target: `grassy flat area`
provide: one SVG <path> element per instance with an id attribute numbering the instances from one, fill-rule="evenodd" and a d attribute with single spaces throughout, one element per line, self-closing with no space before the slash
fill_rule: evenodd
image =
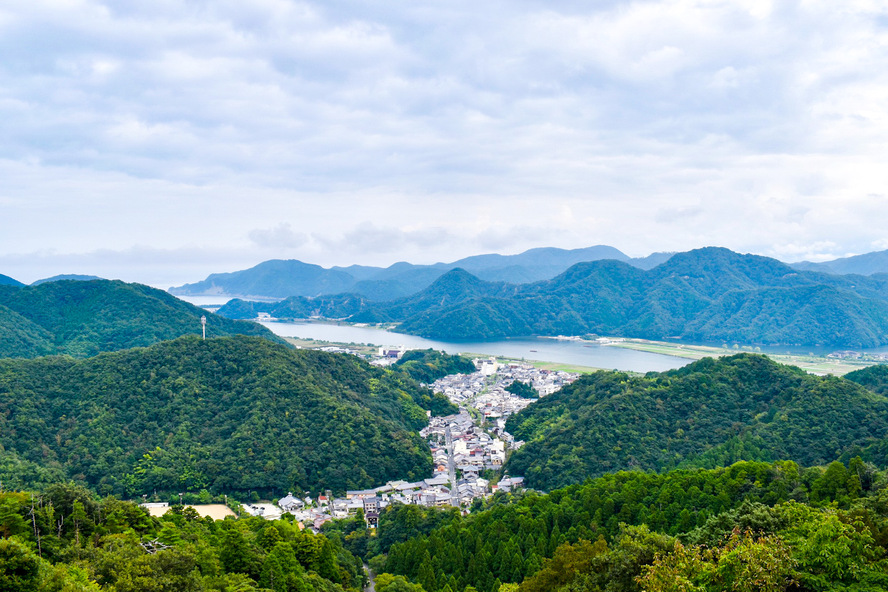
<path id="1" fill-rule="evenodd" d="M 829 374 L 840 376 L 852 371 L 875 364 L 875 361 L 830 358 L 825 356 L 797 354 L 777 354 L 758 351 L 753 347 L 731 348 L 726 348 L 652 341 L 626 338 L 619 341 L 614 341 L 610 346 L 630 349 L 679 357 L 696 360 L 707 356 L 712 357 L 731 355 L 738 353 L 760 353 L 780 363 L 797 366 L 808 372 L 816 374 Z"/>
<path id="2" fill-rule="evenodd" d="M 526 358 L 522 359 L 499 356 L 491 356 L 490 354 L 470 352 L 461 352 L 461 355 L 470 358 L 486 358 L 495 357 L 497 361 L 502 364 L 514 363 L 521 364 L 528 364 L 536 368 L 555 371 L 561 371 L 577 373 L 590 373 L 604 369 L 601 368 L 536 360 Z"/>
<path id="3" fill-rule="evenodd" d="M 798 366 L 808 372 L 821 375 L 828 374 L 840 376 L 852 371 L 878 363 L 870 360 L 836 359 L 812 354 L 778 354 L 758 351 L 755 347 L 745 346 L 736 348 L 728 348 L 654 341 L 628 338 L 615 338 L 607 347 L 618 347 L 694 360 L 698 360 L 704 357 L 716 357 L 741 353 L 760 353 L 780 363 Z M 558 371 L 581 373 L 595 372 L 601 368 L 535 360 L 511 358 L 495 356 L 500 363 L 527 363 L 537 368 Z M 347 347 L 362 354 L 373 355 L 378 353 L 378 347 L 355 344 L 336 343 L 317 340 L 287 337 L 286 340 L 297 347 L 313 349 L 329 346 Z M 474 352 L 462 352 L 463 356 L 489 358 L 491 354 Z"/>
<path id="4" fill-rule="evenodd" d="M 371 355 L 377 355 L 379 348 L 375 346 L 371 346 L 360 344 L 331 342 L 327 341 L 289 337 L 283 337 L 287 342 L 299 348 L 310 349 L 318 349 L 324 347 L 332 346 L 351 349 L 362 354 Z"/>

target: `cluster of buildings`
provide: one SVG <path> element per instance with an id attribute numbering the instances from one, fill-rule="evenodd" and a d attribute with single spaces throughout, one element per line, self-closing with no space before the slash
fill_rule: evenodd
<path id="1" fill-rule="evenodd" d="M 531 400 L 518 397 L 504 389 L 514 381 L 519 380 L 533 386 L 542 397 L 577 379 L 578 375 L 566 372 L 541 370 L 526 364 L 500 364 L 493 358 L 475 360 L 477 372 L 466 375 L 451 375 L 434 382 L 432 389 L 445 395 L 461 409 L 459 413 L 444 417 L 432 417 L 428 426 L 419 433 L 429 441 L 434 463 L 434 471 L 430 478 L 417 482 L 393 481 L 373 489 L 347 492 L 345 498 L 333 498 L 329 491 L 315 499 L 308 497 L 302 498 L 289 494 L 276 502 L 279 511 L 292 513 L 297 521 L 310 528 L 319 529 L 326 521 L 342 518 L 362 512 L 369 526 L 376 527 L 380 510 L 393 503 L 421 505 L 431 507 L 453 507 L 466 508 L 477 498 L 482 498 L 498 491 L 509 492 L 523 487 L 523 477 L 504 477 L 492 486 L 485 476 L 501 469 L 505 461 L 507 447 L 517 448 L 522 443 L 514 441 L 504 428 L 506 418 L 530 404 Z M 403 354 L 403 348 L 384 348 L 380 353 L 380 360 L 395 361 Z M 271 516 L 272 512 L 264 508 L 260 515 Z"/>
<path id="2" fill-rule="evenodd" d="M 428 507 L 439 507 L 462 506 L 479 496 L 488 493 L 486 480 L 466 488 L 463 483 L 458 485 L 460 491 L 466 495 L 465 501 L 461 501 L 456 492 L 452 491 L 449 477 L 445 475 L 437 475 L 419 482 L 392 481 L 375 489 L 348 491 L 344 498 L 333 498 L 329 492 L 314 499 L 310 497 L 301 498 L 290 494 L 278 500 L 277 505 L 281 511 L 292 513 L 297 521 L 318 531 L 325 522 L 335 519 L 344 518 L 362 511 L 365 519 L 370 527 L 377 527 L 379 512 L 388 505 L 396 503 L 421 505 Z M 518 487 L 510 482 L 510 487 Z M 483 489 L 475 491 L 476 486 Z"/>
<path id="3" fill-rule="evenodd" d="M 431 387 L 436 392 L 442 393 L 454 403 L 460 406 L 470 407 L 478 411 L 490 427 L 492 433 L 506 442 L 512 448 L 519 448 L 521 443 L 515 441 L 505 430 L 505 423 L 509 416 L 523 409 L 533 401 L 519 397 L 506 390 L 512 382 L 519 381 L 530 385 L 543 397 L 555 392 L 578 378 L 579 374 L 560 371 L 543 370 L 524 363 L 499 364 L 495 358 L 475 359 L 477 372 L 470 374 L 462 374 L 450 375 L 436 381 Z"/>
<path id="4" fill-rule="evenodd" d="M 842 351 L 836 351 L 829 354 L 825 357 L 836 359 L 870 361 L 883 362 L 888 361 L 888 353 L 865 353 L 849 350 L 844 350 Z"/>

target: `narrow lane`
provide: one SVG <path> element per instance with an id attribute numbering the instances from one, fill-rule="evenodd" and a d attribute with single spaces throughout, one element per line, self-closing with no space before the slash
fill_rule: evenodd
<path id="1" fill-rule="evenodd" d="M 366 573 L 368 577 L 368 585 L 364 588 L 365 592 L 375 592 L 375 579 L 373 574 L 368 564 L 364 562 L 363 566 Z"/>

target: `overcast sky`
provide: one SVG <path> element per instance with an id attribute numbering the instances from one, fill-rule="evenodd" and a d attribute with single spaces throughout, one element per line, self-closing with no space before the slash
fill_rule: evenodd
<path id="1" fill-rule="evenodd" d="M 888 248 L 888 7 L 879 0 L 744 1 L 692 0 L 622 2 L 421 0 L 294 2 L 282 0 L 143 1 L 31 0 L 0 3 L 0 272 L 26 282 L 60 273 L 87 273 L 166 287 L 275 258 L 296 258 L 321 265 L 427 263 L 486 252 L 516 253 L 535 246 L 580 247 L 607 243 L 633 256 L 713 245 L 790 260 L 819 260 Z"/>

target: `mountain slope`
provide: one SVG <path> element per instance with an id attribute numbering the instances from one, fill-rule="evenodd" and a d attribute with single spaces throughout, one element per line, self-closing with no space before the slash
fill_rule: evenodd
<path id="1" fill-rule="evenodd" d="M 843 258 L 836 259 L 831 261 L 816 263 L 806 261 L 792 264 L 795 269 L 810 271 L 817 271 L 834 274 L 855 274 L 867 276 L 882 273 L 888 273 L 888 250 L 884 250 Z"/>
<path id="2" fill-rule="evenodd" d="M 0 286 L 12 286 L 19 287 L 24 286 L 24 284 L 6 275 L 0 274 Z"/>
<path id="3" fill-rule="evenodd" d="M 44 283 L 67 280 L 74 281 L 88 281 L 105 279 L 97 276 L 77 274 L 62 274 L 38 280 L 31 283 L 32 286 L 36 286 Z"/>
<path id="4" fill-rule="evenodd" d="M 613 247 L 600 245 L 581 249 L 537 248 L 514 255 L 489 254 L 473 256 L 449 263 L 436 263 L 432 265 L 416 265 L 401 261 L 385 268 L 354 265 L 327 269 L 295 260 L 274 260 L 264 262 L 250 269 L 229 273 L 212 274 L 204 281 L 172 288 L 169 292 L 179 295 L 251 296 L 269 298 L 285 298 L 293 296 L 313 297 L 348 292 L 379 302 L 407 297 L 426 288 L 450 270 L 461 268 L 486 281 L 518 284 L 529 283 L 553 278 L 576 263 L 606 259 L 619 260 L 641 268 L 649 268 L 671 257 L 672 253 L 656 253 L 644 258 L 632 259 Z"/>
<path id="5" fill-rule="evenodd" d="M 509 419 L 506 430 L 527 443 L 510 457 L 505 470 L 525 476 L 530 487 L 552 489 L 618 469 L 667 470 L 680 465 L 722 465 L 739 460 L 793 460 L 806 465 L 826 464 L 848 450 L 874 443 L 888 436 L 888 399 L 845 379 L 813 377 L 793 367 L 779 365 L 762 356 L 744 354 L 716 360 L 708 358 L 674 371 L 637 377 L 618 372 L 600 372 L 585 376 L 557 393 L 544 398 Z"/>
<path id="6" fill-rule="evenodd" d="M 170 289 L 169 292 L 176 295 L 211 295 L 222 294 L 248 296 L 260 296 L 276 298 L 285 298 L 289 296 L 309 296 L 345 292 L 354 284 L 354 278 L 346 272 L 335 270 L 328 270 L 316 265 L 309 264 L 296 260 L 270 260 L 259 264 L 250 269 L 236 272 L 211 274 L 203 281 Z"/>
<path id="7" fill-rule="evenodd" d="M 857 383 L 878 394 L 888 396 L 888 365 L 882 364 L 872 366 L 851 372 L 844 376 L 845 379 Z"/>
<path id="8" fill-rule="evenodd" d="M 29 357 L 43 353 L 58 353 L 76 356 L 88 356 L 103 352 L 149 345 L 183 335 L 201 333 L 200 316 L 207 316 L 207 332 L 210 337 L 240 334 L 259 335 L 279 341 L 271 332 L 257 324 L 226 319 L 184 302 L 163 291 L 138 284 L 129 284 L 119 281 L 96 280 L 92 281 L 57 281 L 19 288 L 3 287 L 0 291 L 0 305 L 26 319 L 29 324 L 0 324 L 0 336 L 4 342 L 29 338 L 36 349 L 32 350 L 23 343 L 23 349 L 3 348 L 8 356 Z M 52 351 L 44 351 L 47 344 L 52 346 Z"/>
<path id="9" fill-rule="evenodd" d="M 888 281 L 857 276 L 835 276 L 797 271 L 773 259 L 734 253 L 725 249 L 708 248 L 675 255 L 665 263 L 647 272 L 617 261 L 600 261 L 577 264 L 552 280 L 481 293 L 476 289 L 462 301 L 453 293 L 446 305 L 435 306 L 425 291 L 411 297 L 431 305 L 420 313 L 383 303 L 369 306 L 358 318 L 369 319 L 384 311 L 386 320 L 400 321 L 399 331 L 440 339 L 494 338 L 535 334 L 544 335 L 597 333 L 656 339 L 675 337 L 707 341 L 739 340 L 756 343 L 822 344 L 855 347 L 872 347 L 888 342 Z"/>
<path id="10" fill-rule="evenodd" d="M 429 449 L 414 431 L 426 424 L 426 414 L 416 403 L 429 393 L 401 374 L 375 368 L 354 357 L 293 349 L 260 338 L 240 336 L 205 340 L 189 336 L 147 348 L 110 353 L 83 360 L 55 357 L 32 360 L 0 360 L 0 447 L 26 460 L 63 471 L 68 477 L 105 493 L 132 496 L 153 491 L 209 490 L 245 494 L 252 490 L 268 495 L 304 490 L 365 488 L 396 478 L 420 478 L 432 470 Z"/>
<path id="11" fill-rule="evenodd" d="M 30 358 L 55 353 L 56 349 L 54 345 L 52 335 L 44 329 L 15 312 L 4 306 L 0 305 L 0 358 L 9 357 L 19 357 Z"/>

